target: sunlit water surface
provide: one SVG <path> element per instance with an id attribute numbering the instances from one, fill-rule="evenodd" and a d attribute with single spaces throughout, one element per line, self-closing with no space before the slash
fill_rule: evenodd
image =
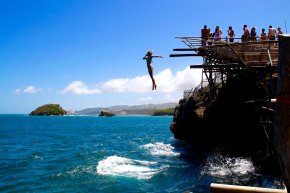
<path id="1" fill-rule="evenodd" d="M 132 116 L 101 117 L 89 116 L 39 117 L 21 115 L 0 115 L 0 192 L 109 192 L 121 192 L 125 193 L 132 192 L 161 192 L 210 192 L 209 188 L 210 182 L 269 187 L 278 188 L 282 186 L 280 180 L 274 176 L 262 174 L 258 167 L 253 164 L 250 158 L 232 157 L 226 156 L 216 152 L 209 153 L 198 150 L 182 141 L 175 140 L 170 132 L 169 127 L 172 117 Z"/>

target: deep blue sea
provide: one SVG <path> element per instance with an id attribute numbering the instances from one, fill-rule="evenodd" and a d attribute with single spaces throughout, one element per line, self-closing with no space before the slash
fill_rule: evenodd
<path id="1" fill-rule="evenodd" d="M 210 192 L 209 188 L 210 182 L 270 187 L 281 187 L 281 181 L 272 176 L 268 176 L 261 173 L 258 167 L 254 166 L 250 158 L 232 157 L 222 155 L 218 152 L 206 153 L 200 149 L 191 146 L 182 141 L 175 140 L 169 129 L 172 118 L 171 116 L 121 116 L 109 117 L 87 116 L 57 116 L 45 117 L 18 115 L 0 115 L 0 192 L 89 192 L 112 193 L 116 192 L 129 193 L 139 193 L 190 192 Z"/>

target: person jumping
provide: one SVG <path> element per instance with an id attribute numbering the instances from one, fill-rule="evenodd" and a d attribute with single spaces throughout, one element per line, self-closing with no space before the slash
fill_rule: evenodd
<path id="1" fill-rule="evenodd" d="M 156 90 L 157 86 L 155 80 L 153 76 L 153 69 L 152 62 L 153 64 L 152 58 L 163 58 L 163 56 L 153 56 L 153 51 L 151 50 L 149 50 L 145 56 L 144 55 L 143 60 L 146 60 L 148 71 L 149 74 L 151 78 L 152 82 L 152 90 Z"/>

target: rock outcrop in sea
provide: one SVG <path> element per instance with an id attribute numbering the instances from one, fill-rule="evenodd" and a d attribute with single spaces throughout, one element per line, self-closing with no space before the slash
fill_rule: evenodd
<path id="1" fill-rule="evenodd" d="M 99 115 L 100 116 L 104 116 L 109 117 L 114 116 L 116 115 L 112 112 L 108 110 L 102 110 Z"/>

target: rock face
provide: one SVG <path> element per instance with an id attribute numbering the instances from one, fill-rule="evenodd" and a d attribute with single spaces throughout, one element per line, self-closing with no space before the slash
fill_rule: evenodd
<path id="1" fill-rule="evenodd" d="M 35 110 L 30 113 L 30 115 L 45 116 L 49 116 L 56 115 L 60 116 L 61 115 L 65 115 L 67 112 L 63 109 L 62 108 L 59 104 L 47 104 L 39 107 Z"/>
<path id="2" fill-rule="evenodd" d="M 107 110 L 102 110 L 99 115 L 100 116 L 104 116 L 109 117 L 114 116 L 116 115 L 111 112 Z"/>
<path id="3" fill-rule="evenodd" d="M 186 140 L 191 143 L 210 148 L 220 146 L 228 146 L 232 151 L 247 152 L 255 152 L 267 149 L 267 141 L 263 126 L 260 124 L 261 120 L 261 110 L 256 107 L 260 105 L 257 99 L 253 103 L 253 98 L 263 98 L 265 95 L 264 89 L 258 84 L 252 84 L 257 82 L 255 73 L 245 72 L 233 77 L 229 77 L 226 84 L 218 90 L 218 94 L 216 99 L 213 102 L 209 103 L 209 89 L 205 88 L 199 90 L 189 97 L 181 99 L 176 107 L 174 114 L 173 121 L 170 126 L 170 129 L 176 139 Z"/>

